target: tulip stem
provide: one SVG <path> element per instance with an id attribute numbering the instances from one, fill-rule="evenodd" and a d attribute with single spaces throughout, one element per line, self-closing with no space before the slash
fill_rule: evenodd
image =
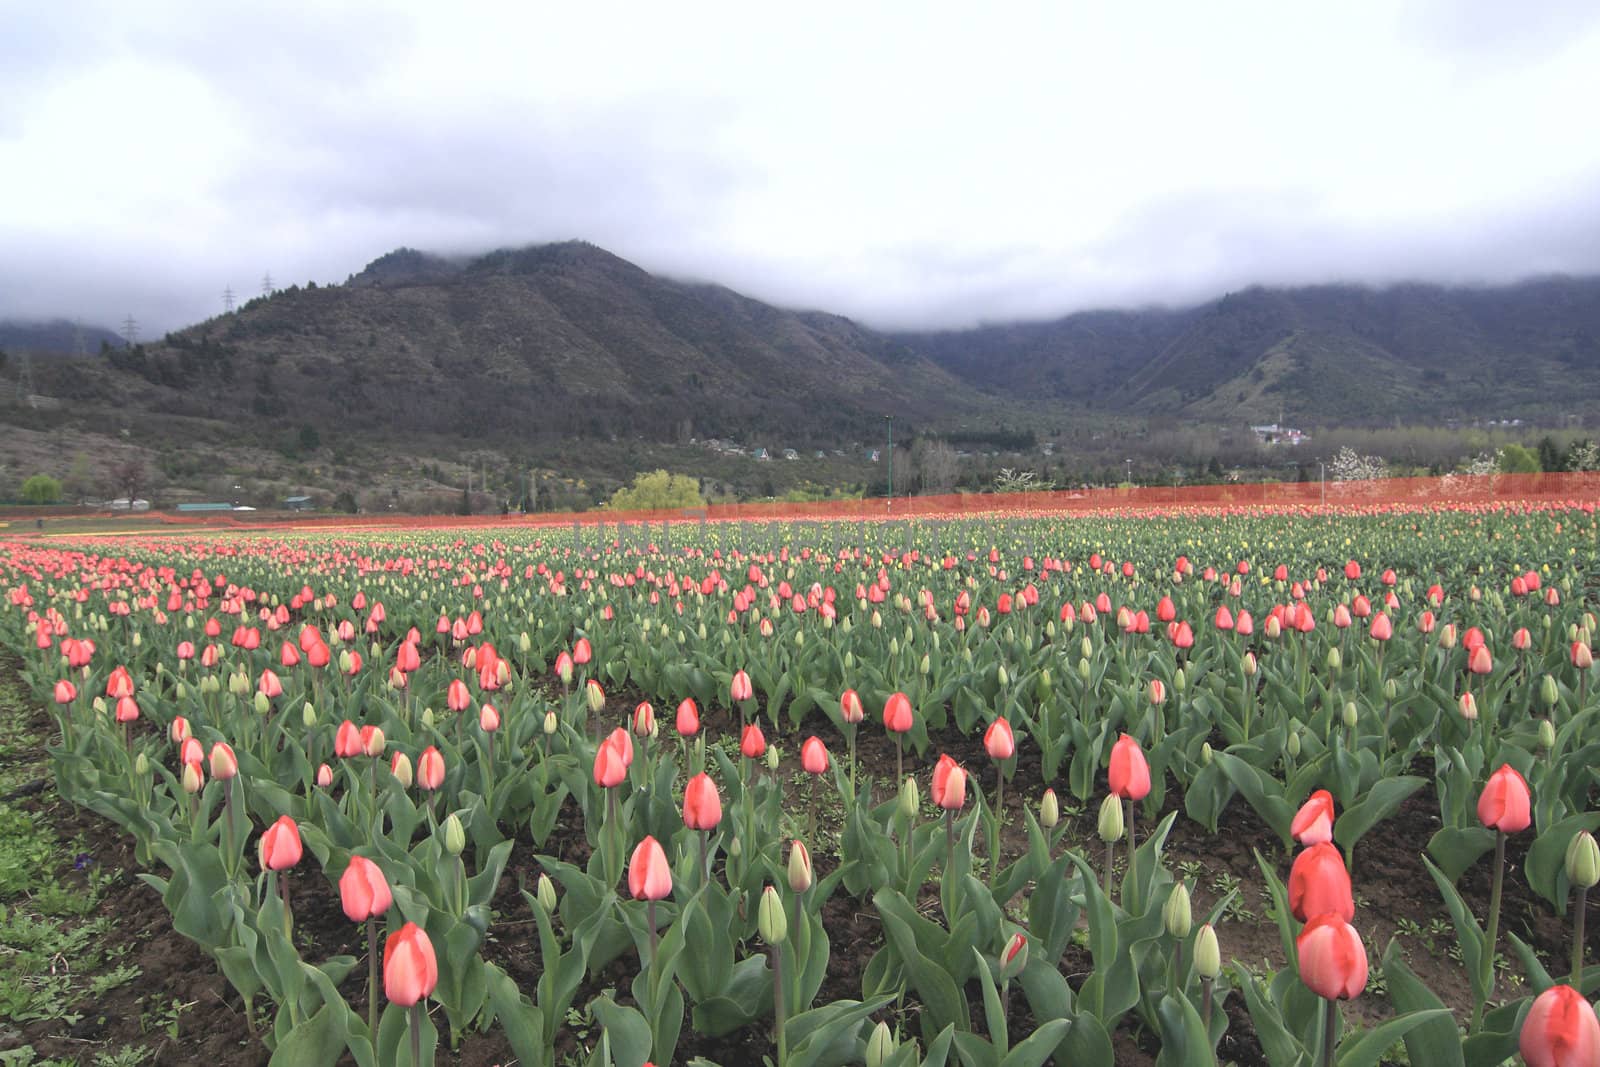
<path id="1" fill-rule="evenodd" d="M 224 793 L 224 811 L 223 815 L 225 836 L 227 851 L 225 855 L 226 864 L 230 878 L 237 874 L 237 863 L 235 855 L 232 807 L 233 777 L 225 778 Z"/>
<path id="2" fill-rule="evenodd" d="M 1569 984 L 1578 989 L 1582 989 L 1581 981 L 1583 969 L 1586 902 L 1588 887 L 1579 885 L 1577 889 L 1576 907 L 1574 921 L 1574 937 L 1572 953 L 1572 972 Z"/>
<path id="3" fill-rule="evenodd" d="M 771 949 L 774 981 L 775 1041 L 777 1048 L 777 1067 L 782 1067 L 786 1059 L 786 1044 L 782 965 L 782 945 L 773 945 Z"/>
<path id="4" fill-rule="evenodd" d="M 1478 1032 L 1487 1002 L 1493 995 L 1495 980 L 1494 962 L 1497 950 L 1498 932 L 1502 896 L 1506 833 L 1497 829 L 1491 896 L 1483 959 L 1480 963 L 1480 983 L 1483 989 L 1483 997 L 1476 1003 L 1469 1030 L 1469 1034 Z"/>
<path id="5" fill-rule="evenodd" d="M 369 979 L 368 988 L 367 1020 L 370 1036 L 375 1043 L 376 1037 L 378 982 L 378 958 L 376 925 L 374 917 L 369 916 L 366 923 L 368 946 Z"/>
<path id="6" fill-rule="evenodd" d="M 285 928 L 286 936 L 292 940 L 293 920 L 291 900 L 288 882 L 288 872 L 280 869 L 277 873 L 277 885 L 278 893 L 284 909 L 285 917 Z"/>
<path id="7" fill-rule="evenodd" d="M 1337 1004 L 1335 1000 L 1324 999 L 1324 1029 L 1322 1053 L 1322 1061 L 1323 1067 L 1333 1067 L 1335 1061 L 1334 1056 L 1339 1018 Z"/>
<path id="8" fill-rule="evenodd" d="M 408 1010 L 410 1036 L 411 1044 L 411 1060 L 413 1067 L 421 1067 L 421 1027 L 420 1004 L 413 1004 Z"/>
<path id="9" fill-rule="evenodd" d="M 944 872 L 947 878 L 953 868 L 953 859 L 955 846 L 954 817 L 953 809 L 945 809 L 945 824 L 947 848 L 947 860 L 944 868 Z"/>
<path id="10" fill-rule="evenodd" d="M 1137 875 L 1134 806 L 1133 798 L 1129 797 L 1124 799 L 1126 814 L 1125 822 L 1127 831 L 1130 881 L 1130 888 L 1133 906 L 1129 907 L 1130 913 L 1134 911 L 1138 904 L 1139 890 Z"/>
<path id="11" fill-rule="evenodd" d="M 655 974 L 658 937 L 656 926 L 656 916 L 655 912 L 656 902 L 653 898 L 646 901 L 647 925 L 649 936 L 649 958 L 647 962 L 647 969 L 653 983 Z"/>
<path id="12" fill-rule="evenodd" d="M 1169 991 L 1176 997 L 1178 992 L 1185 984 L 1182 979 L 1183 955 L 1183 939 L 1176 939 L 1172 970 L 1169 976 Z"/>
<path id="13" fill-rule="evenodd" d="M 1209 1040 L 1211 1019 L 1213 1011 L 1213 978 L 1202 976 L 1201 980 L 1202 992 L 1202 1004 L 1201 1015 Z"/>
<path id="14" fill-rule="evenodd" d="M 1104 892 L 1109 902 L 1112 894 L 1115 841 L 1106 841 L 1107 850 L 1104 877 Z"/>

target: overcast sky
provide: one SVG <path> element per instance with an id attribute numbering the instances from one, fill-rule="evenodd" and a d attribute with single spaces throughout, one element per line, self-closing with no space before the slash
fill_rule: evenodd
<path id="1" fill-rule="evenodd" d="M 750 4 L 201 4 L 0 0 L 0 316 L 73 316 L 113 326 L 132 313 L 146 336 L 220 312 L 224 287 L 251 296 L 269 271 L 277 284 L 339 281 L 397 245 L 452 253 L 570 238 L 589 239 L 653 271 L 714 281 L 782 305 L 825 308 L 888 327 L 960 325 L 1135 303 L 1191 303 L 1243 285 L 1412 279 L 1475 283 L 1600 270 L 1600 8 L 1593 0 L 1355 3 Z"/>

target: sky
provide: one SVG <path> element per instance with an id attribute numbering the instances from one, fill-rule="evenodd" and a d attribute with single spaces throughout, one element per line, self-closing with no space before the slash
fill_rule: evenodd
<path id="1" fill-rule="evenodd" d="M 590 240 L 656 273 L 715 282 L 783 306 L 827 309 L 885 328 L 937 328 L 1050 317 L 1092 307 L 1196 303 L 1251 284 L 1420 281 L 1490 285 L 1549 273 L 1600 274 L 1600 6 L 1589 0 L 1397 0 L 1389 3 L 1153 2 L 749 4 L 279 3 L 256 5 L 0 0 L 0 318 L 68 317 L 115 327 L 131 314 L 145 337 L 221 313 L 225 287 L 242 299 L 273 283 L 339 282 L 396 246 L 459 254 L 571 238 Z"/>

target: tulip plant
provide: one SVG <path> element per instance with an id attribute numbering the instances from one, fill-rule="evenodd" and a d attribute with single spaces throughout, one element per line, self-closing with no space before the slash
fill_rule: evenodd
<path id="1" fill-rule="evenodd" d="M 523 1064 L 555 1067 L 581 1038 L 584 1062 L 629 1067 L 683 1061 L 710 1040 L 744 1035 L 780 1066 L 1111 1064 L 1118 1031 L 1160 1048 L 1161 1066 L 1217 1063 L 1236 1001 L 1271 1067 L 1367 1067 L 1404 1042 L 1414 1064 L 1594 1064 L 1600 970 L 1586 953 L 1585 911 L 1600 874 L 1592 769 L 1600 758 L 1600 686 L 1594 677 L 1600 533 L 1591 499 L 1342 505 L 1336 517 L 1259 509 L 959 519 L 910 527 L 873 522 L 726 524 L 600 544 L 542 527 L 230 538 L 173 537 L 0 544 L 0 639 L 19 656 L 19 676 L 54 719 L 49 749 L 60 794 L 122 827 L 178 932 L 198 945 L 233 987 L 274 1064 L 424 1064 L 493 1028 Z M 1446 1005 L 1391 943 L 1369 969 L 1373 923 L 1360 891 L 1387 876 L 1368 840 L 1403 817 L 1438 827 L 1414 846 L 1457 936 L 1468 1003 Z M 1266 826 L 1256 864 L 1280 938 L 1271 959 L 1232 960 L 1230 922 L 1241 899 L 1168 857 L 1175 841 L 1236 832 L 1253 817 Z M 293 918 L 335 893 L 365 956 L 325 955 Z M 1528 907 L 1572 920 L 1571 946 L 1524 941 Z M 1347 1032 L 1344 1001 L 1382 996 L 1385 1022 Z M 508 959 L 511 924 L 525 925 L 538 962 Z M 883 935 L 870 945 L 834 925 L 847 911 Z M 1465 888 L 1472 870 L 1487 871 L 1487 900 Z"/>

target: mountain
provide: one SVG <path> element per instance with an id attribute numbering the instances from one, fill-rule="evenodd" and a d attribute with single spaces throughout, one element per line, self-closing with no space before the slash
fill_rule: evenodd
<path id="1" fill-rule="evenodd" d="M 98 349 L 107 332 L 85 333 L 88 355 L 0 365 L 0 497 L 26 474 L 45 469 L 90 493 L 96 464 L 142 457 L 164 486 L 209 499 L 280 495 L 310 487 L 352 494 L 365 507 L 434 507 L 488 481 L 498 500 L 514 499 L 536 480 L 542 502 L 575 507 L 604 498 L 634 472 L 661 467 L 700 475 L 721 491 L 745 497 L 852 484 L 882 487 L 885 472 L 873 453 L 891 432 L 897 444 L 932 435 L 985 455 L 961 457 L 962 485 L 989 485 L 999 465 L 1048 467 L 1066 481 L 1103 480 L 1129 463 L 1261 466 L 1284 460 L 1259 453 L 1245 425 L 1282 418 L 1315 429 L 1521 420 L 1549 425 L 1600 410 L 1600 279 L 1548 278 L 1500 288 L 1328 286 L 1245 290 L 1195 307 L 1088 311 L 1049 321 L 934 333 L 883 332 L 826 312 L 783 310 L 723 287 L 659 277 L 588 243 L 569 242 L 449 258 L 404 248 L 378 258 L 342 285 L 290 287 L 151 343 Z M 42 326 L 11 351 L 46 351 L 74 327 Z M 802 459 L 767 465 L 716 439 Z M 1439 442 L 1429 463 L 1454 463 L 1468 442 Z M 1165 432 L 1202 426 L 1213 432 L 1204 444 L 1184 444 Z"/>
<path id="2" fill-rule="evenodd" d="M 919 421 L 977 408 L 957 379 L 923 357 L 837 316 L 783 311 L 722 288 L 661 279 L 592 245 L 569 242 L 451 260 L 405 249 L 381 257 L 341 286 L 293 288 L 251 301 L 232 314 L 182 330 L 138 353 L 115 354 L 112 365 L 143 380 L 133 390 L 145 402 L 191 417 L 225 418 L 244 407 L 254 414 L 361 431 L 416 431 L 474 438 L 641 436 L 652 441 L 771 434 L 796 447 L 877 435 L 885 413 Z M 81 396 L 128 392 L 127 381 L 68 384 Z M 213 379 L 227 389 L 191 388 Z"/>
<path id="3" fill-rule="evenodd" d="M 1497 288 L 1317 286 L 1293 289 L 1252 288 L 1194 308 L 1087 312 L 1044 323 L 991 326 L 957 332 L 896 334 L 895 340 L 939 363 L 981 391 L 1209 422 L 1267 421 L 1279 417 L 1317 424 L 1439 423 L 1448 419 L 1535 418 L 1593 410 L 1600 396 L 1600 279 L 1562 277 Z"/>
<path id="4" fill-rule="evenodd" d="M 121 345 L 124 339 L 113 330 L 63 319 L 45 321 L 0 320 L 0 350 L 15 355 L 45 356 L 96 353 L 103 344 Z"/>

